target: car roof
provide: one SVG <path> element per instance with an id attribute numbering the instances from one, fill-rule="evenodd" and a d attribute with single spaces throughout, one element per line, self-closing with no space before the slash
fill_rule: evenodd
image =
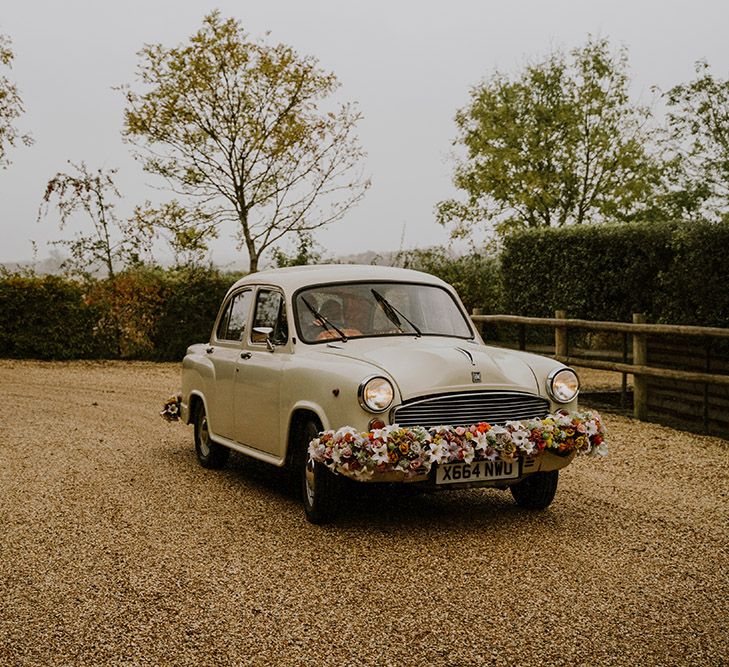
<path id="1" fill-rule="evenodd" d="M 335 264 L 308 265 L 265 270 L 250 274 L 239 280 L 230 288 L 232 290 L 244 285 L 257 284 L 274 285 L 282 288 L 285 292 L 290 293 L 300 288 L 313 285 L 340 282 L 377 281 L 415 282 L 449 287 L 447 283 L 428 273 L 403 268 L 373 265 Z"/>

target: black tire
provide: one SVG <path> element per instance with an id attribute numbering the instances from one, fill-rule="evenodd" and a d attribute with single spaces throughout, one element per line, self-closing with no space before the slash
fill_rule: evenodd
<path id="1" fill-rule="evenodd" d="M 558 484 L 558 480 L 559 470 L 545 472 L 538 472 L 530 475 L 517 484 L 510 487 L 511 493 L 518 506 L 528 509 L 537 510 L 548 508 L 555 496 Z"/>
<path id="2" fill-rule="evenodd" d="M 335 518 L 338 511 L 341 495 L 341 479 L 322 464 L 309 460 L 308 447 L 311 440 L 316 437 L 320 430 L 319 425 L 312 420 L 307 420 L 300 425 L 295 443 L 294 464 L 296 472 L 298 472 L 301 486 L 301 494 L 307 520 L 312 523 L 318 525 L 329 523 Z"/>
<path id="3" fill-rule="evenodd" d="M 219 469 L 225 466 L 231 451 L 226 447 L 214 442 L 210 437 L 208 426 L 208 422 L 204 405 L 200 403 L 196 411 L 194 422 L 194 436 L 195 448 L 198 460 L 201 466 L 208 469 Z"/>

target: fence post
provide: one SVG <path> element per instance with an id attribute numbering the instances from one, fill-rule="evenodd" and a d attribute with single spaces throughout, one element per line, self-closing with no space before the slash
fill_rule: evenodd
<path id="1" fill-rule="evenodd" d="M 639 374 L 634 374 L 633 379 L 633 402 L 634 400 L 633 412 L 634 418 L 641 420 L 646 420 L 648 411 L 647 378 Z M 637 333 L 632 334 L 633 358 L 633 365 L 640 366 L 648 366 L 647 349 L 647 334 Z M 646 323 L 646 315 L 643 313 L 633 313 L 633 323 L 638 324 L 642 324 Z"/>
<path id="2" fill-rule="evenodd" d="M 557 358 L 562 357 L 568 357 L 568 329 L 565 327 L 555 326 L 555 355 Z M 566 319 L 566 310 L 555 310 L 555 319 Z"/>
<path id="3" fill-rule="evenodd" d="M 475 327 L 483 339 L 485 340 L 484 332 L 485 330 L 485 323 L 481 322 L 474 322 Z M 478 316 L 483 314 L 483 308 L 477 307 L 472 308 L 472 316 Z"/>

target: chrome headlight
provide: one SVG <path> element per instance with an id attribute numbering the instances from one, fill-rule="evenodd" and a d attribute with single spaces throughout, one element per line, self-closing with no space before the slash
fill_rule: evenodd
<path id="1" fill-rule="evenodd" d="M 579 380 L 576 374 L 572 369 L 566 368 L 553 370 L 547 377 L 547 389 L 548 393 L 553 400 L 559 403 L 569 403 L 579 394 Z"/>
<path id="2" fill-rule="evenodd" d="M 394 390 L 392 384 L 386 379 L 382 377 L 374 377 L 366 379 L 359 387 L 358 394 L 359 401 L 363 408 L 369 411 L 378 413 L 386 410 L 392 404 L 394 397 Z"/>

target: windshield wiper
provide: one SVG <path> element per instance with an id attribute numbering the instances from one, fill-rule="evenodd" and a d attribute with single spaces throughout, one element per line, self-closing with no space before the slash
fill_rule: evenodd
<path id="1" fill-rule="evenodd" d="M 332 329 L 339 335 L 342 342 L 347 342 L 348 339 L 344 332 L 318 311 L 303 297 L 301 297 L 304 304 L 314 316 L 323 326 L 328 331 Z"/>
<path id="2" fill-rule="evenodd" d="M 382 308 L 385 314 L 392 323 L 399 328 L 400 332 L 404 333 L 401 322 L 398 315 L 402 317 L 412 328 L 415 332 L 417 337 L 422 336 L 422 332 L 409 318 L 396 308 L 383 296 L 379 292 L 372 288 L 371 291 L 378 303 Z"/>

